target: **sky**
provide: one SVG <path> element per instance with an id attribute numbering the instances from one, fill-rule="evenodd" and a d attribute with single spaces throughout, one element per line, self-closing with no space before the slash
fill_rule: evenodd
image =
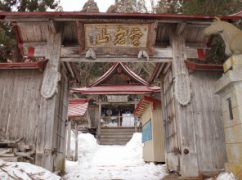
<path id="1" fill-rule="evenodd" d="M 60 0 L 60 4 L 63 8 L 64 11 L 80 11 L 87 0 Z M 95 2 L 97 2 L 99 9 L 102 12 L 106 12 L 109 6 L 114 4 L 115 0 L 95 0 Z M 147 3 L 148 10 L 150 6 L 149 0 L 145 0 Z M 157 0 L 154 1 L 157 2 Z"/>

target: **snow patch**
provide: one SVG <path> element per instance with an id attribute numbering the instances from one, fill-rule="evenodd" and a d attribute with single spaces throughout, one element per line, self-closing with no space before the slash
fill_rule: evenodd
<path id="1" fill-rule="evenodd" d="M 59 180 L 62 179 L 58 176 L 43 168 L 29 163 L 19 162 L 7 162 L 0 160 L 0 179 L 5 180 L 19 179 L 28 180 L 36 179 L 53 180 Z"/>
<path id="2" fill-rule="evenodd" d="M 233 173 L 224 172 L 226 173 L 221 173 L 217 178 L 216 180 L 236 180 L 235 175 L 234 177 Z"/>
<path id="3" fill-rule="evenodd" d="M 83 162 L 84 160 L 89 159 L 91 158 L 92 154 L 94 154 L 97 149 L 99 148 L 95 138 L 92 134 L 86 133 L 80 133 L 78 136 L 78 161 L 79 161 Z M 75 143 L 75 141 L 74 141 L 70 143 Z"/>
<path id="4" fill-rule="evenodd" d="M 66 165 L 66 169 L 67 175 L 63 178 L 66 179 L 77 180 L 81 179 L 90 180 L 116 179 L 131 180 L 158 180 L 163 178 L 166 174 L 166 165 L 156 165 L 152 163 L 146 164 L 142 157 L 143 150 L 142 137 L 141 133 L 135 133 L 130 141 L 124 146 L 112 145 L 114 146 L 106 146 L 98 145 L 93 135 L 89 134 L 84 134 L 80 133 L 78 139 L 79 143 L 78 158 L 78 162 L 67 161 Z"/>

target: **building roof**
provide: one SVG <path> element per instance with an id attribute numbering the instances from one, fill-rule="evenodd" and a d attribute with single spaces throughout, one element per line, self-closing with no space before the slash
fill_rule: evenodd
<path id="1" fill-rule="evenodd" d="M 156 86 L 150 86 L 148 82 L 143 79 L 130 69 L 125 63 L 119 62 L 117 63 L 116 63 L 100 77 L 93 83 L 88 86 L 89 87 L 72 88 L 73 92 L 78 92 L 82 94 L 130 94 L 137 93 L 141 94 L 146 93 L 158 92 L 160 91 L 160 87 Z M 122 68 L 122 72 L 124 73 L 132 79 L 135 84 L 107 84 L 103 84 L 103 83 L 114 75 L 119 67 Z"/>
<path id="2" fill-rule="evenodd" d="M 242 10 L 238 12 L 231 15 L 232 16 L 238 16 L 242 17 Z"/>
<path id="3" fill-rule="evenodd" d="M 123 71 L 124 72 L 130 77 L 134 80 L 141 85 L 147 86 L 149 83 L 147 82 L 139 76 L 129 68 L 126 64 L 121 62 L 116 62 L 118 63 L 114 63 L 112 67 L 105 73 L 100 77 L 93 83 L 90 85 L 88 86 L 91 87 L 97 86 L 99 85 L 110 77 L 115 71 L 119 67 L 121 67 Z"/>
<path id="4" fill-rule="evenodd" d="M 188 19 L 201 20 L 210 20 L 214 19 L 215 16 L 198 15 L 176 14 L 162 14 L 140 13 L 104 13 L 82 12 L 0 12 L 0 19 L 8 21 L 14 21 L 19 18 L 24 19 L 42 18 L 50 19 L 51 17 L 54 21 L 56 19 L 60 20 L 62 19 L 66 21 L 79 19 L 86 18 L 90 18 L 94 19 L 99 18 L 104 18 L 108 19 L 113 18 L 130 19 L 128 18 L 137 19 L 179 19 L 186 20 L 184 19 L 190 20 Z M 240 16 L 232 15 L 234 16 L 220 16 L 221 19 L 228 20 L 235 20 L 240 18 Z M 40 21 L 42 20 L 40 19 L 36 19 Z"/>
<path id="5" fill-rule="evenodd" d="M 73 99 L 69 101 L 68 110 L 68 118 L 79 117 L 80 117 L 84 116 L 88 108 L 88 99 L 81 98 L 79 99 Z"/>
<path id="6" fill-rule="evenodd" d="M 134 94 L 132 93 L 140 94 L 147 93 L 158 92 L 160 91 L 160 87 L 156 86 L 152 86 L 136 85 L 113 85 L 109 86 L 102 86 L 86 87 L 76 88 L 72 88 L 72 91 L 81 93 L 82 94 Z"/>
<path id="7" fill-rule="evenodd" d="M 137 117 L 141 117 L 143 113 L 144 113 L 147 108 L 149 104 L 152 104 L 154 109 L 156 106 L 160 106 L 161 105 L 161 101 L 150 96 L 143 96 L 139 102 L 135 110 L 134 115 Z"/>

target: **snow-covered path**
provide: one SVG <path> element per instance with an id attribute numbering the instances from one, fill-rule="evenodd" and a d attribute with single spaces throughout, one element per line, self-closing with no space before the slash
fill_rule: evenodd
<path id="1" fill-rule="evenodd" d="M 79 162 L 73 162 L 67 161 L 67 166 L 66 168 L 67 174 L 63 179 L 78 180 L 105 180 L 114 179 L 137 180 L 158 180 L 163 178 L 166 174 L 166 170 L 165 165 L 155 165 L 152 163 L 147 164 L 143 161 L 142 156 L 142 152 L 141 133 L 135 133 L 131 141 L 124 146 L 101 146 L 97 144 L 95 139 L 92 135 L 88 134 L 80 134 L 78 139 L 79 147 Z"/>

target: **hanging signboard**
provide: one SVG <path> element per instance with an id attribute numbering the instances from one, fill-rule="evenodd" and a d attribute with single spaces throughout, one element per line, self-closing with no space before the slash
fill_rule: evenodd
<path id="1" fill-rule="evenodd" d="M 112 103 L 123 102 L 128 102 L 128 95 L 107 95 L 107 98 L 108 102 L 114 102 Z"/>
<path id="2" fill-rule="evenodd" d="M 86 48 L 95 47 L 108 47 L 117 48 L 121 47 L 138 48 L 143 48 L 147 46 L 148 32 L 149 27 L 148 24 L 85 24 L 85 46 Z"/>
<path id="3" fill-rule="evenodd" d="M 98 56 L 103 55 L 116 55 L 126 57 L 131 55 L 137 57 L 139 50 L 145 50 L 150 53 L 151 48 L 151 43 L 150 33 L 151 24 L 125 24 L 119 23 L 121 24 L 84 24 L 84 33 L 85 37 L 84 48 L 86 50 L 92 48 Z"/>

